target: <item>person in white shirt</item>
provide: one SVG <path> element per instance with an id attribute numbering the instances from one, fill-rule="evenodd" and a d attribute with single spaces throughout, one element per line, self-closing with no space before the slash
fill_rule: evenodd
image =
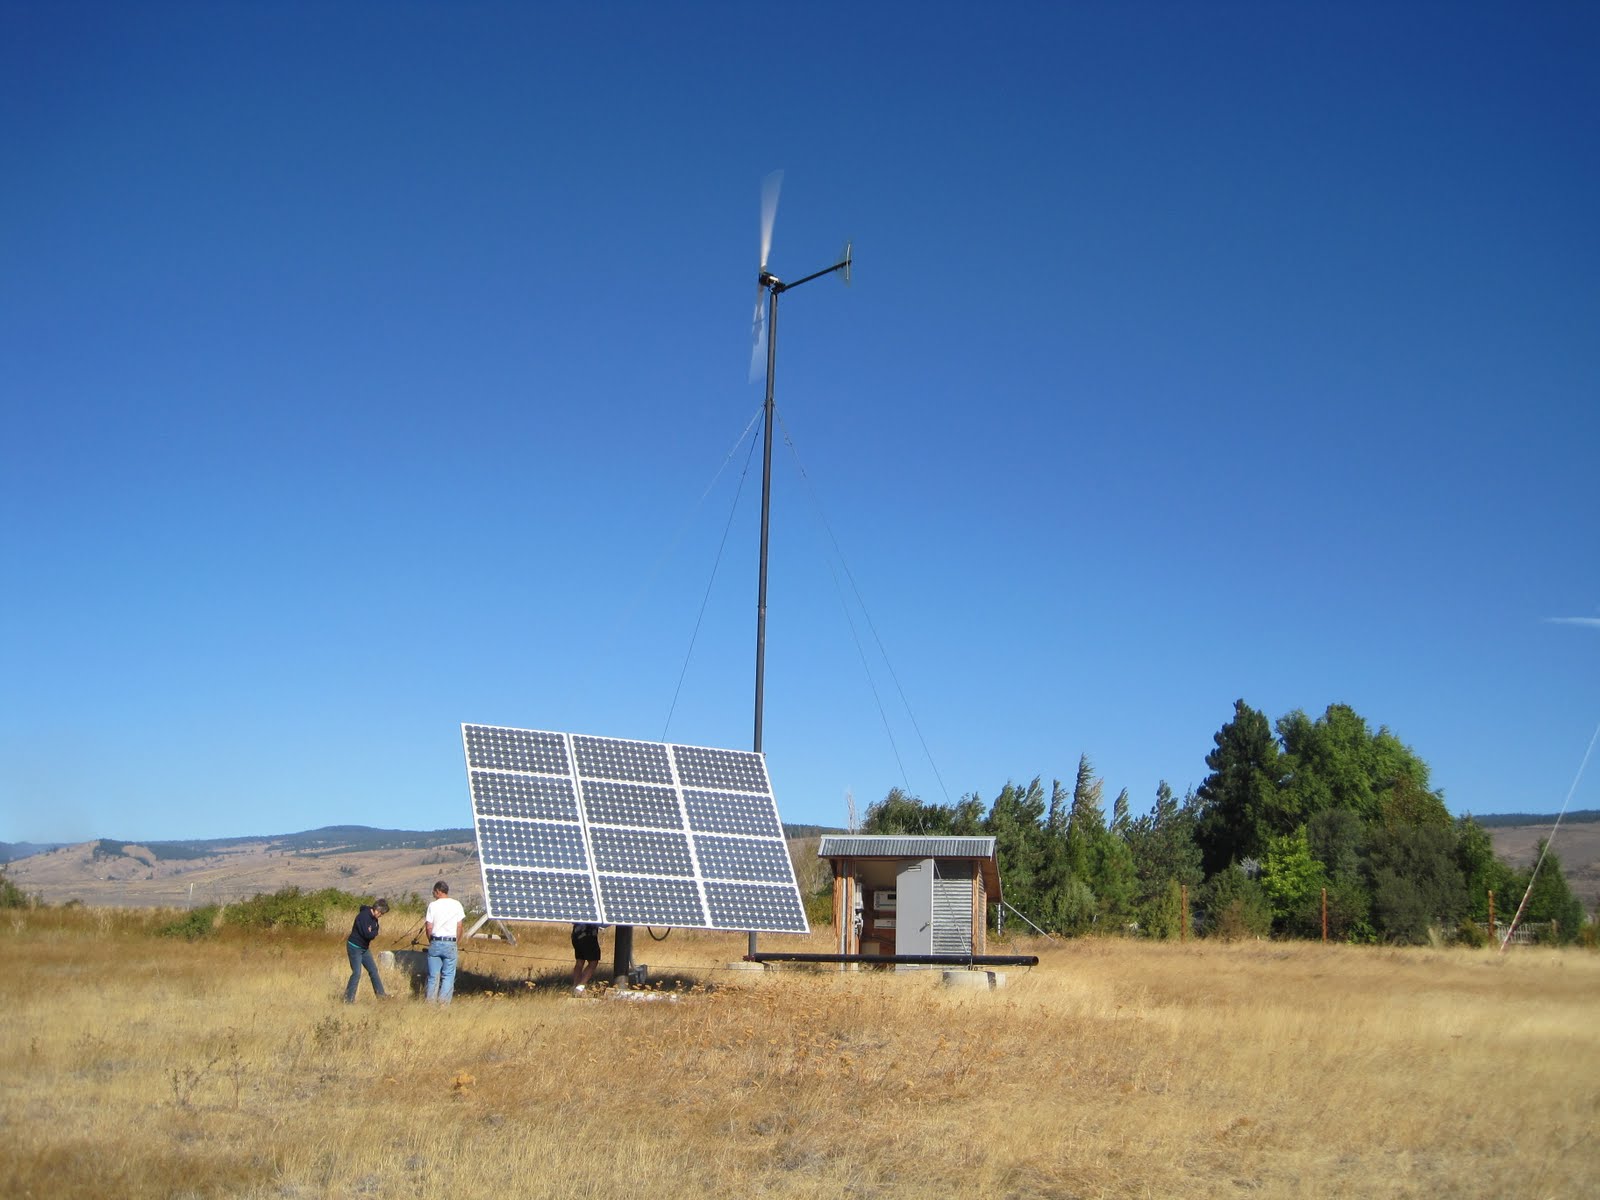
<path id="1" fill-rule="evenodd" d="M 442 879 L 433 886 L 433 899 L 425 913 L 425 928 L 429 941 L 427 956 L 427 976 L 426 1001 L 447 1004 L 452 1000 L 458 958 L 458 940 L 464 928 L 465 914 L 462 904 L 449 897 L 449 884 Z"/>

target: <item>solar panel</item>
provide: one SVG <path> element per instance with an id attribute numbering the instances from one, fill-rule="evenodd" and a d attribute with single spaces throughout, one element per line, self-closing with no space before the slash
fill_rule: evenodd
<path id="1" fill-rule="evenodd" d="M 499 919 L 626 924 L 768 932 L 809 931 L 763 756 L 755 752 L 464 724 L 463 739 L 488 915 Z"/>

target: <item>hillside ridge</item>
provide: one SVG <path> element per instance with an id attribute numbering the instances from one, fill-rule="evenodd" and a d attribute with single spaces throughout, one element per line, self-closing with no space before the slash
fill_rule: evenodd
<path id="1" fill-rule="evenodd" d="M 19 887 L 53 905 L 76 900 L 89 905 L 138 907 L 228 903 L 295 885 L 309 891 L 332 886 L 358 895 L 426 896 L 436 878 L 451 879 L 463 901 L 473 901 L 481 889 L 481 877 L 472 828 L 425 831 L 385 829 L 355 825 L 336 825 L 282 835 L 140 842 L 109 838 L 52 847 L 4 862 L 5 874 Z M 1589 913 L 1600 907 L 1600 813 L 1567 814 L 1554 845 L 1564 877 Z M 1475 818 L 1489 830 L 1496 854 L 1518 867 L 1530 866 L 1555 821 L 1552 815 L 1522 825 Z M 821 826 L 785 823 L 784 833 L 791 843 L 842 830 Z"/>

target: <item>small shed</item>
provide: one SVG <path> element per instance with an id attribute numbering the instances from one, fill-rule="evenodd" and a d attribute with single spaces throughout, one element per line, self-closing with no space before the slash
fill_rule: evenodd
<path id="1" fill-rule="evenodd" d="M 860 835 L 822 836 L 817 855 L 830 861 L 834 883 L 834 927 L 839 954 L 980 955 L 986 953 L 987 906 L 1002 900 L 994 837 L 960 836 Z"/>

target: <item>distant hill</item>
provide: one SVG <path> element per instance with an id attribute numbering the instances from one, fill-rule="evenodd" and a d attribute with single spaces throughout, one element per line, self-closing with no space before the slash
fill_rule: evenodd
<path id="1" fill-rule="evenodd" d="M 421 831 L 382 829 L 356 825 L 339 825 L 291 834 L 245 836 L 228 838 L 137 842 L 103 838 L 96 843 L 98 857 L 115 857 L 131 846 L 144 847 L 156 860 L 169 861 L 204 858 L 246 846 L 264 846 L 276 851 L 306 855 L 359 853 L 379 850 L 422 849 L 473 841 L 473 829 L 467 828 Z"/>
<path id="2" fill-rule="evenodd" d="M 1557 814 L 1540 814 L 1509 813 L 1481 816 L 1473 815 L 1472 819 L 1479 825 L 1487 829 L 1524 826 L 1553 826 L 1557 818 Z M 1562 825 L 1600 822 L 1600 810 L 1582 810 L 1567 813 L 1561 817 Z"/>
<path id="3" fill-rule="evenodd" d="M 207 858 L 249 846 L 304 856 L 351 854 L 385 850 L 420 849 L 474 842 L 474 830 L 467 827 L 425 831 L 374 828 L 357 825 L 337 825 L 297 833 L 167 841 L 136 841 L 102 837 L 94 843 L 93 857 L 103 859 L 126 855 L 131 847 L 141 848 L 156 860 L 169 862 Z M 783 824 L 784 834 L 790 841 L 844 831 L 824 826 Z M 17 858 L 59 848 L 62 844 L 40 845 L 17 843 L 27 849 L 10 857 Z M 0 843 L 2 848 L 13 844 Z"/>
<path id="4" fill-rule="evenodd" d="M 481 890 L 481 875 L 472 828 L 425 831 L 385 829 L 347 825 L 279 835 L 145 842 L 109 838 L 44 848 L 5 864 L 7 877 L 26 892 L 54 905 L 74 899 L 90 905 L 183 907 L 192 904 L 227 903 L 294 885 L 308 891 L 333 886 L 352 894 L 425 897 L 438 877 L 451 881 L 457 897 L 471 903 Z M 818 836 L 820 826 L 784 826 L 790 840 Z"/>
<path id="5" fill-rule="evenodd" d="M 482 884 L 472 829 L 417 831 L 343 825 L 288 834 L 138 843 L 108 837 L 74 845 L 0 844 L 11 857 L 3 862 L 7 876 L 26 892 L 53 904 L 75 899 L 92 905 L 180 907 L 190 903 L 228 902 L 294 885 L 309 890 L 333 885 L 351 893 L 403 897 L 415 893 L 425 896 L 436 877 L 451 879 L 463 900 L 474 896 Z M 1567 813 L 1553 843 L 1564 876 L 1588 912 L 1600 908 L 1600 811 Z M 1549 838 L 1554 815 L 1495 814 L 1475 819 L 1489 830 L 1497 855 L 1522 868 L 1532 864 L 1540 840 Z M 814 825 L 786 824 L 783 831 L 791 841 L 809 840 L 838 829 Z"/>
<path id="6" fill-rule="evenodd" d="M 10 843 L 0 841 L 0 863 L 10 862 L 55 849 L 63 843 L 40 844 L 28 842 Z"/>

